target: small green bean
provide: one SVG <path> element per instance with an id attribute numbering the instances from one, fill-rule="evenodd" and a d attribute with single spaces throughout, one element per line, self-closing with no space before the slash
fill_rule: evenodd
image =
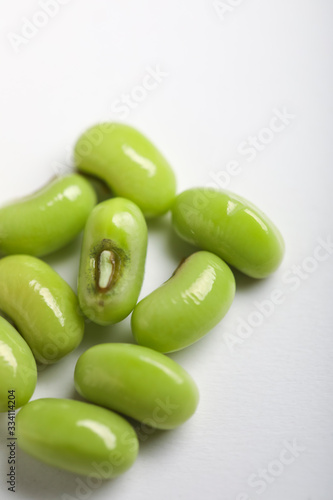
<path id="1" fill-rule="evenodd" d="M 45 398 L 30 402 L 20 410 L 16 417 L 17 437 L 17 442 L 20 448 L 35 458 L 55 467 L 75 473 L 103 479 L 113 478 L 123 473 L 131 467 L 137 457 L 138 449 L 138 441 L 135 431 L 127 421 L 118 415 L 110 411 L 90 404 L 72 400 Z"/>
<path id="2" fill-rule="evenodd" d="M 185 191 L 176 197 L 172 210 L 172 219 L 176 232 L 185 240 L 205 250 L 215 253 L 229 264 L 250 276 L 256 278 L 263 278 L 275 271 L 282 261 L 284 250 L 284 244 L 281 234 L 269 218 L 248 201 L 232 193 L 219 191 L 208 188 L 196 188 Z"/>
<path id="3" fill-rule="evenodd" d="M 0 260 L 0 307 L 15 323 L 19 331 L 31 349 L 36 359 L 43 364 L 54 363 L 76 348 L 82 340 L 84 329 L 84 320 L 79 308 L 77 297 L 68 284 L 46 263 L 32 256 L 19 255 L 6 257 Z"/>
<path id="4" fill-rule="evenodd" d="M 94 322 L 103 325 L 112 324 L 120 321 L 130 314 L 137 302 L 143 281 L 147 246 L 147 226 L 142 213 L 138 207 L 132 202 L 123 198 L 115 198 L 101 203 L 94 208 L 87 222 L 82 245 L 80 269 L 78 283 L 78 295 L 81 308 L 85 315 Z"/>
<path id="5" fill-rule="evenodd" d="M 88 400 L 129 416 L 151 427 L 163 429 L 172 429 L 183 423 L 192 416 L 196 409 L 199 397 L 198 390 L 193 380 L 185 370 L 167 356 L 148 348 L 134 345 L 116 343 L 118 344 L 102 344 L 94 346 L 81 355 L 76 365 L 74 378 L 77 391 Z"/>
<path id="6" fill-rule="evenodd" d="M 137 304 L 132 314 L 132 330 L 137 343 L 161 352 L 172 352 L 193 344 L 213 328 L 225 315 L 231 306 L 235 292 L 235 281 L 232 273 L 227 265 L 217 256 L 209 252 L 201 251 L 190 256 L 178 267 L 174 274 L 168 281 Z"/>
<path id="7" fill-rule="evenodd" d="M 43 256 L 61 248 L 71 241 L 83 228 L 89 214 L 96 203 L 96 195 L 89 182 L 79 175 L 71 175 L 56 179 L 46 186 L 32 195 L 0 208 L 0 252 L 7 254 L 27 254 L 37 256 Z"/>
<path id="8" fill-rule="evenodd" d="M 127 198 L 136 203 L 146 216 L 158 216 L 169 210 L 175 197 L 176 183 L 174 174 L 168 162 L 151 142 L 137 130 L 129 126 L 118 123 L 104 123 L 90 128 L 79 138 L 75 147 L 75 158 L 77 167 L 81 171 L 98 177 L 104 180 L 115 194 L 117 196 Z"/>

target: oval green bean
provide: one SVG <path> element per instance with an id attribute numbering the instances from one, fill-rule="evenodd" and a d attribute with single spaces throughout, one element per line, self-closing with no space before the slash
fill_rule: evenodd
<path id="1" fill-rule="evenodd" d="M 91 348 L 81 355 L 76 365 L 74 378 L 77 391 L 88 400 L 127 415 L 152 427 L 163 429 L 171 429 L 183 423 L 192 416 L 196 409 L 199 397 L 197 388 L 193 380 L 185 370 L 172 360 L 160 353 L 148 348 L 129 344 L 101 344 Z"/>
<path id="2" fill-rule="evenodd" d="M 135 431 L 125 419 L 110 411 L 90 404 L 72 400 L 46 398 L 32 401 L 19 411 L 16 418 L 17 440 L 19 447 L 32 456 L 50 465 L 79 474 L 92 476 L 101 479 L 113 478 L 123 473 L 131 467 L 137 457 L 138 449 L 138 441 Z"/>
<path id="3" fill-rule="evenodd" d="M 0 378 L 1 382 L 0 387 L 0 412 L 6 412 L 9 410 L 8 405 L 9 402 L 14 405 L 16 409 L 26 404 L 30 399 L 35 389 L 37 378 L 37 369 L 35 360 L 31 351 L 28 345 L 11 324 L 0 316 Z"/>
<path id="4" fill-rule="evenodd" d="M 147 138 L 134 128 L 120 123 L 104 123 L 90 128 L 79 138 L 75 147 L 75 158 L 77 167 L 81 171 L 101 178 L 107 183 L 116 196 L 125 197 L 136 203 L 146 216 L 158 216 L 169 210 L 175 196 L 176 184 L 174 173 L 166 160 L 153 144 Z"/>
<path id="5" fill-rule="evenodd" d="M 39 362 L 47 364 L 55 362 L 70 352 L 78 346 L 82 339 L 84 328 L 84 322 L 76 296 L 68 284 L 46 263 L 34 257 L 21 255 L 6 257 L 0 260 L 0 307 L 13 321 L 31 349 L 35 357 Z"/>
<path id="6" fill-rule="evenodd" d="M 7 254 L 27 254 L 37 256 L 42 256 L 59 249 L 71 241 L 83 228 L 89 214 L 96 203 L 96 195 L 89 182 L 79 175 L 70 175 L 65 177 L 56 179 L 42 189 L 30 196 L 8 205 L 0 209 L 0 252 Z"/>
<path id="7" fill-rule="evenodd" d="M 174 274 L 168 281 L 137 304 L 133 312 L 131 323 L 133 334 L 138 344 L 146 346 L 161 352 L 172 352 L 193 344 L 211 330 L 225 315 L 231 306 L 235 292 L 235 281 L 232 273 L 228 266 L 217 256 L 209 252 L 201 251 L 190 256 L 178 267 Z"/>
<path id="8" fill-rule="evenodd" d="M 176 231 L 183 239 L 201 248 L 215 253 L 225 261 L 249 276 L 256 278 L 264 278 L 277 269 L 281 262 L 284 252 L 284 243 L 281 235 L 278 230 L 268 217 L 248 201 L 232 193 L 203 188 L 196 188 L 185 191 L 176 197 L 172 210 L 172 220 Z"/>
<path id="9" fill-rule="evenodd" d="M 101 203 L 95 207 L 87 222 L 82 245 L 80 269 L 78 283 L 78 293 L 81 309 L 88 318 L 97 323 L 103 325 L 112 324 L 120 321 L 130 314 L 137 302 L 143 281 L 147 246 L 147 228 L 145 220 L 139 208 L 132 202 L 123 198 L 115 198 Z"/>

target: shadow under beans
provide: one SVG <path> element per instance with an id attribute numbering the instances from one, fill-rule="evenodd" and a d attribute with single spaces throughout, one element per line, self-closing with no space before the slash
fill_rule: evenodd
<path id="1" fill-rule="evenodd" d="M 44 261 L 52 267 L 53 267 L 63 262 L 67 259 L 73 258 L 77 256 L 78 261 L 77 266 L 77 270 L 79 266 L 79 260 L 82 241 L 82 232 L 77 237 L 65 246 L 58 250 L 47 255 L 42 257 Z"/>
<path id="2" fill-rule="evenodd" d="M 146 219 L 147 226 L 150 233 L 155 234 L 164 233 L 166 229 L 167 228 L 171 226 L 170 217 L 168 213 L 167 215 L 151 218 Z"/>
<path id="3" fill-rule="evenodd" d="M 165 355 L 177 363 L 182 366 L 186 365 L 196 359 L 197 359 L 199 363 L 202 358 L 203 348 L 205 346 L 206 349 L 212 348 L 213 350 L 216 346 L 216 337 L 213 343 L 211 339 L 212 335 L 211 333 L 213 329 L 208 332 L 202 337 L 194 343 L 176 351 L 165 353 L 163 354 Z"/>
<path id="4" fill-rule="evenodd" d="M 95 191 L 97 196 L 97 203 L 100 203 L 114 197 L 114 195 L 110 189 L 105 182 L 101 179 L 95 176 L 87 174 L 79 171 L 80 170 L 76 170 L 75 173 L 80 175 L 86 179 L 91 184 Z"/>
<path id="5" fill-rule="evenodd" d="M 176 432 L 176 430 L 165 430 L 154 428 L 144 424 L 143 423 L 128 416 L 120 414 L 134 429 L 136 433 L 138 438 L 140 451 L 139 452 L 142 457 L 146 453 L 150 453 L 150 450 L 158 445 L 159 446 L 166 440 L 167 440 L 170 432 Z"/>
<path id="6" fill-rule="evenodd" d="M 86 320 L 84 337 L 79 348 L 85 350 L 95 345 L 105 343 L 133 343 L 134 339 L 131 332 L 130 323 L 129 317 L 124 320 L 118 323 L 113 325 L 105 326 L 98 325 L 89 320 Z"/>
<path id="7" fill-rule="evenodd" d="M 77 401 L 91 404 L 95 404 L 96 403 L 92 403 L 80 395 L 73 386 L 73 387 L 68 396 L 68 400 L 69 399 Z"/>
<path id="8" fill-rule="evenodd" d="M 170 254 L 180 262 L 185 258 L 189 257 L 192 254 L 200 250 L 199 248 L 181 239 L 174 231 L 172 227 L 170 227 L 168 235 L 168 246 Z"/>
<path id="9" fill-rule="evenodd" d="M 231 266 L 230 267 L 234 275 L 236 283 L 236 291 L 239 292 L 246 292 L 250 289 L 259 288 L 262 286 L 265 281 L 265 279 L 260 279 L 252 278 L 242 273 L 242 272 Z"/>
<path id="10" fill-rule="evenodd" d="M 43 378 L 51 378 L 55 376 L 53 375 L 57 375 L 57 371 L 59 370 L 59 366 L 66 360 L 66 357 L 65 357 L 54 363 L 46 364 L 44 364 L 37 362 L 37 370 L 38 380 L 42 379 Z"/>
<path id="11" fill-rule="evenodd" d="M 18 330 L 18 329 L 15 324 L 13 320 L 3 311 L 0 308 L 0 317 L 4 319 L 9 323 L 17 330 Z"/>
<path id="12" fill-rule="evenodd" d="M 140 456 L 151 455 L 153 449 L 162 445 L 170 438 L 170 434 L 175 432 L 178 430 L 165 430 L 153 428 L 134 420 L 129 422 L 134 428 L 138 437 L 140 450 Z"/>
<path id="13" fill-rule="evenodd" d="M 164 247 L 169 257 L 173 259 L 177 266 L 182 260 L 200 249 L 188 243 L 179 237 L 172 226 L 170 213 L 165 216 L 147 220 L 148 232 L 157 236 L 160 240 L 165 242 Z"/>
<path id="14" fill-rule="evenodd" d="M 100 480 L 98 485 L 91 489 L 88 477 L 61 470 L 45 464 L 35 459 L 18 448 L 17 449 L 17 464 L 19 469 L 19 473 L 17 479 L 17 493 L 24 493 L 24 499 L 44 500 L 47 498 L 53 499 L 65 497 L 71 495 L 75 498 L 83 498 L 84 490 L 86 495 L 84 498 L 89 498 L 92 490 L 102 490 L 112 485 L 117 478 L 109 480 Z M 76 491 L 81 485 L 81 497 L 77 497 Z"/>

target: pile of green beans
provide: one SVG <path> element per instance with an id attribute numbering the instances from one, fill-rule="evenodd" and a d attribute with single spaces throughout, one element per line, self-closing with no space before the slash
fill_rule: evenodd
<path id="1" fill-rule="evenodd" d="M 8 412 L 8 393 L 15 393 L 15 409 L 21 408 L 16 419 L 18 445 L 29 454 L 50 465 L 79 474 L 105 478 L 115 477 L 130 468 L 136 459 L 139 447 L 138 436 L 126 416 L 154 429 L 172 429 L 186 422 L 195 412 L 199 399 L 198 388 L 189 373 L 164 354 L 185 348 L 198 341 L 221 321 L 231 307 L 235 294 L 235 279 L 229 265 L 252 278 L 266 278 L 279 267 L 284 253 L 284 242 L 278 230 L 265 214 L 248 201 L 230 192 L 204 188 L 189 189 L 177 195 L 175 175 L 167 160 L 147 138 L 129 125 L 106 123 L 90 128 L 78 140 L 75 147 L 77 173 L 52 180 L 47 186 L 30 196 L 0 208 L 0 310 L 7 318 L 0 317 L 0 412 Z M 37 383 L 37 364 L 53 364 L 77 348 L 84 335 L 85 317 L 98 325 L 113 325 L 131 315 L 131 329 L 137 344 L 111 343 L 94 345 L 77 359 L 74 376 L 75 389 L 88 402 L 51 398 L 31 400 Z M 192 254 L 184 259 L 167 282 L 138 302 L 144 277 L 148 236 L 146 218 L 160 216 L 172 212 L 172 225 L 179 236 L 194 246 Z M 41 258 L 65 246 L 84 230 L 78 279 L 78 294 Z M 110 188 L 114 196 L 99 204 L 91 181 L 96 176 Z"/>

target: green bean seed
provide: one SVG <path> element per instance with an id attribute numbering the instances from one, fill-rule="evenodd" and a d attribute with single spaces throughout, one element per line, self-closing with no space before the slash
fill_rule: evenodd
<path id="1" fill-rule="evenodd" d="M 31 349 L 35 357 L 39 362 L 47 364 L 55 362 L 76 348 L 82 339 L 84 328 L 84 322 L 76 296 L 68 284 L 46 263 L 34 257 L 21 255 L 19 256 L 9 256 L 0 260 L 0 310 L 4 311 L 13 321 Z"/>
<path id="2" fill-rule="evenodd" d="M 56 179 L 45 187 L 34 194 L 0 209 L 0 252 L 7 254 L 27 254 L 37 256 L 43 256 L 61 248 L 71 241 L 83 228 L 89 214 L 96 203 L 96 195 L 89 182 L 79 175 L 72 175 Z"/>
<path id="3" fill-rule="evenodd" d="M 147 246 L 147 228 L 145 220 L 141 211 L 134 203 L 123 198 L 115 198 L 101 203 L 94 208 L 86 224 L 82 246 L 81 259 L 78 286 L 78 293 L 81 309 L 88 318 L 97 323 L 103 325 L 112 324 L 120 321 L 130 314 L 137 302 L 143 281 Z"/>
<path id="4" fill-rule="evenodd" d="M 104 123 L 93 127 L 86 131 L 79 139 L 75 148 L 75 157 L 78 170 L 99 177 L 105 181 L 116 195 L 127 198 L 136 203 L 146 216 L 158 216 L 169 210 L 175 196 L 176 183 L 174 174 L 168 162 L 150 141 L 136 129 L 120 123 Z"/>
<path id="5" fill-rule="evenodd" d="M 203 249 L 215 253 L 228 263 L 248 275 L 255 278 L 263 278 L 275 271 L 280 264 L 284 253 L 284 244 L 281 234 L 269 218 L 249 202 L 239 196 L 229 192 L 223 192 L 212 189 L 194 188 L 186 191 L 178 195 L 172 209 L 173 224 L 178 234 L 187 241 Z"/>
<path id="6" fill-rule="evenodd" d="M 10 406 L 14 405 L 14 409 L 19 408 L 27 403 L 30 399 L 35 389 L 37 378 L 37 369 L 35 360 L 29 346 L 11 324 L 0 316 L 0 378 L 1 382 L 0 387 L 0 412 L 7 412 Z"/>
<path id="7" fill-rule="evenodd" d="M 46 398 L 32 401 L 19 411 L 16 418 L 17 442 L 20 448 L 35 458 L 55 467 L 79 474 L 92 476 L 101 479 L 113 478 L 121 474 L 130 468 L 136 459 L 138 451 L 138 441 L 135 431 L 127 421 L 115 413 L 97 406 L 73 400 Z"/>
<path id="8" fill-rule="evenodd" d="M 209 252 L 201 251 L 190 256 L 179 266 L 174 274 L 168 281 L 137 304 L 132 314 L 132 330 L 137 343 L 161 352 L 172 352 L 193 344 L 211 330 L 225 315 L 231 306 L 235 292 L 235 281 L 232 273 L 228 266 L 217 256 Z"/>
<path id="9" fill-rule="evenodd" d="M 148 348 L 129 344 L 120 344 L 100 344 L 89 349 L 81 355 L 76 365 L 74 378 L 77 391 L 88 400 L 129 416 L 151 427 L 163 429 L 171 429 L 183 423 L 192 416 L 196 409 L 199 397 L 197 388 L 193 380 L 185 370 L 167 356 Z"/>

